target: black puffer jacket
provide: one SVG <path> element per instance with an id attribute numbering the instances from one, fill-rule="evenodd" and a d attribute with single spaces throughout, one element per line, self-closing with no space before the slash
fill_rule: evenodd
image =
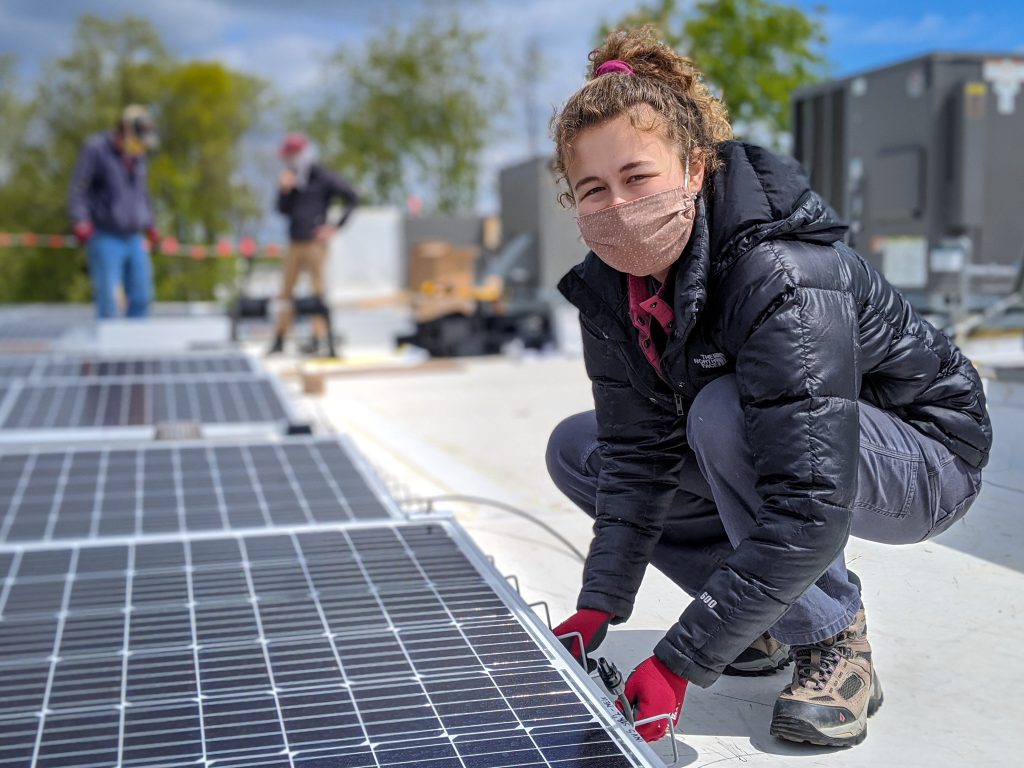
<path id="1" fill-rule="evenodd" d="M 317 229 L 326 223 L 328 210 L 334 198 L 340 198 L 344 206 L 338 227 L 343 226 L 359 203 L 358 195 L 349 183 L 336 174 L 316 162 L 310 170 L 308 180 L 302 188 L 294 187 L 287 192 L 278 192 L 277 210 L 289 218 L 289 239 L 293 242 L 307 242 L 315 239 Z"/>
<path id="2" fill-rule="evenodd" d="M 626 280 L 592 254 L 563 278 L 559 289 L 580 310 L 587 370 L 592 381 L 604 461 L 599 483 L 595 530 L 578 605 L 627 618 L 675 490 L 681 458 L 686 451 L 685 414 L 700 388 L 721 375 L 735 373 L 759 480 L 758 526 L 702 587 L 717 603 L 712 607 L 694 600 L 654 651 L 672 670 L 705 687 L 760 633 L 770 626 L 824 571 L 847 543 L 857 474 L 859 435 L 859 397 L 897 415 L 977 468 L 985 465 L 992 437 L 981 382 L 974 368 L 948 338 L 920 317 L 873 267 L 840 241 L 844 227 L 809 185 L 796 163 L 750 145 L 728 141 L 720 150 L 725 164 L 699 195 L 694 233 L 676 269 L 674 288 L 675 329 L 661 357 L 666 383 L 645 359 L 630 321 Z"/>

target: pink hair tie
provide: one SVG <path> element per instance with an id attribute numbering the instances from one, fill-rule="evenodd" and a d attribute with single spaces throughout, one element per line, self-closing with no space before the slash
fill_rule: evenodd
<path id="1" fill-rule="evenodd" d="M 595 78 L 610 73 L 621 73 L 630 75 L 634 74 L 634 70 L 630 64 L 621 60 L 616 59 L 609 60 L 601 64 L 595 71 Z"/>

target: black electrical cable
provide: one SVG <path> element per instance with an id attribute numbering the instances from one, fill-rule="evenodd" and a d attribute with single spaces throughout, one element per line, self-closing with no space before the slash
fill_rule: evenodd
<path id="1" fill-rule="evenodd" d="M 464 503 L 469 503 L 493 507 L 525 519 L 541 528 L 558 541 L 577 559 L 584 564 L 587 557 L 570 541 L 547 523 L 526 511 L 503 502 L 483 497 L 455 494 L 447 494 L 428 497 L 410 497 L 402 499 L 402 503 L 415 503 L 428 504 L 449 502 Z M 325 425 L 330 433 L 337 434 L 330 420 L 325 416 L 321 403 L 314 397 L 314 402 L 319 414 L 321 422 Z"/>
<path id="2" fill-rule="evenodd" d="M 454 494 L 426 497 L 416 497 L 403 500 L 408 503 L 425 503 L 429 504 L 451 502 L 461 502 L 493 507 L 525 519 L 540 527 L 556 539 L 582 563 L 586 560 L 585 555 L 570 541 L 547 523 L 535 516 L 523 510 L 503 502 L 482 497 Z"/>

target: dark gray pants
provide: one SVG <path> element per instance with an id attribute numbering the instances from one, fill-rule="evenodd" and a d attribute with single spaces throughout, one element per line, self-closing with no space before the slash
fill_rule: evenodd
<path id="1" fill-rule="evenodd" d="M 762 502 L 755 489 L 756 477 L 734 376 L 725 376 L 704 387 L 694 402 L 688 415 L 687 436 L 693 451 L 683 463 L 678 489 L 651 562 L 691 596 L 697 593 L 710 573 L 755 526 L 755 515 Z M 981 489 L 981 471 L 969 466 L 942 446 L 889 413 L 862 401 L 860 405 L 860 453 L 858 485 L 852 509 L 852 534 L 860 538 L 888 544 L 905 544 L 922 541 L 944 531 L 965 513 Z M 842 554 L 769 631 L 778 641 L 794 645 L 814 643 L 832 637 L 851 623 L 861 603 L 857 587 L 849 580 Z M 558 488 L 592 518 L 595 514 L 598 475 L 601 467 L 595 411 L 588 411 L 567 418 L 556 427 L 550 438 L 546 456 L 549 473 Z"/>

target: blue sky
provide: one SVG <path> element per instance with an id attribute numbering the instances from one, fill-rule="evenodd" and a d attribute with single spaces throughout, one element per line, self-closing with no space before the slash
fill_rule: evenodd
<path id="1" fill-rule="evenodd" d="M 990 2 L 955 2 L 948 0 L 885 2 L 878 0 L 863 0 L 859 2 L 824 2 L 826 27 L 830 40 L 826 52 L 837 74 L 845 74 L 936 50 L 991 52 L 1024 52 L 1024 6 L 1017 0 L 997 0 Z M 799 2 L 802 7 L 813 8 L 819 3 Z"/>
<path id="2" fill-rule="evenodd" d="M 600 22 L 615 19 L 638 4 L 632 0 L 285 0 L 0 0 L 0 53 L 15 53 L 25 86 L 38 77 L 43 63 L 68 51 L 76 17 L 86 12 L 112 18 L 130 13 L 151 19 L 172 51 L 183 57 L 213 58 L 268 79 L 282 92 L 302 97 L 315 92 L 321 60 L 340 46 L 357 46 L 387 22 L 456 5 L 474 26 L 500 31 L 493 44 L 495 67 L 513 68 L 530 40 L 536 40 L 544 54 L 544 77 L 531 87 L 541 118 L 529 131 L 524 114 L 525 95 L 514 99 L 486 153 L 490 180 L 484 180 L 484 195 L 492 194 L 494 170 L 524 157 L 532 146 L 546 148 L 545 117 L 580 83 L 587 56 Z M 825 52 L 837 77 L 934 50 L 966 50 L 992 52 L 1024 52 L 1024 11 L 1019 0 L 968 3 L 962 0 L 825 2 L 797 0 L 804 9 L 825 8 L 822 17 L 829 40 Z"/>

